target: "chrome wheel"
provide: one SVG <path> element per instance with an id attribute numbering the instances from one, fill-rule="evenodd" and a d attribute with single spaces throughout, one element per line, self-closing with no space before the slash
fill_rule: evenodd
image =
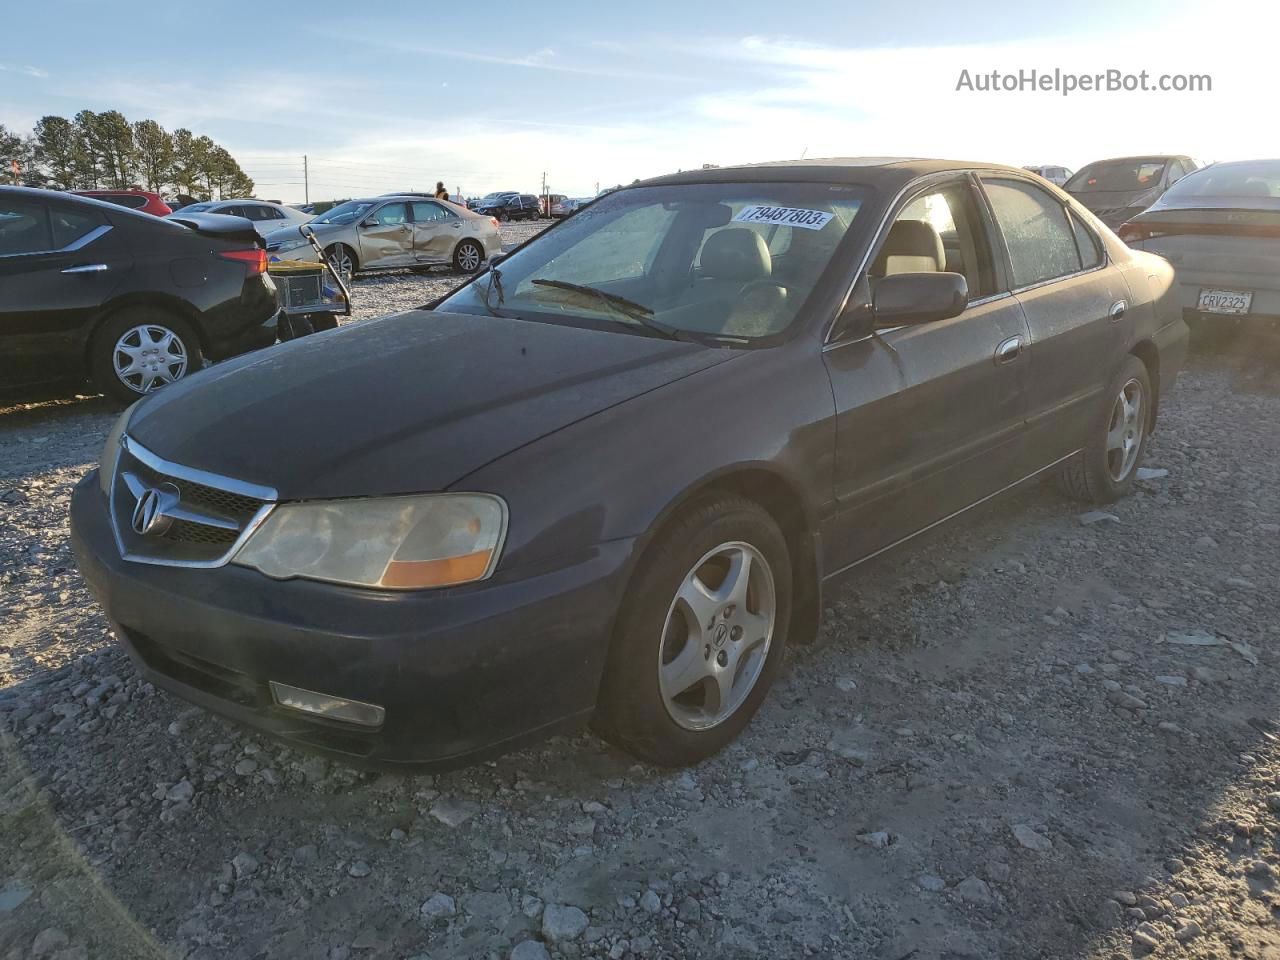
<path id="1" fill-rule="evenodd" d="M 351 280 L 354 269 L 354 263 L 349 249 L 340 245 L 331 248 L 328 254 L 328 261 L 333 270 L 342 276 L 344 280 Z"/>
<path id="2" fill-rule="evenodd" d="M 478 246 L 470 242 L 465 242 L 459 246 L 457 253 L 457 261 L 459 269 L 464 272 L 471 273 L 478 269 L 483 259 L 481 251 Z"/>
<path id="3" fill-rule="evenodd" d="M 1137 379 L 1130 379 L 1123 386 L 1113 406 L 1107 432 L 1105 450 L 1107 469 L 1112 481 L 1119 484 L 1126 479 L 1135 467 L 1142 444 L 1145 428 L 1144 388 Z"/>
<path id="4" fill-rule="evenodd" d="M 188 366 L 188 352 L 184 343 L 175 332 L 161 325 L 145 324 L 127 329 L 116 341 L 112 355 L 114 371 L 119 381 L 137 394 L 144 394 L 184 376 Z"/>
<path id="5" fill-rule="evenodd" d="M 659 686 L 667 714 L 680 726 L 689 730 L 707 730 L 723 722 L 743 704 L 759 679 L 769 653 L 775 627 L 776 597 L 773 573 L 763 554 L 745 542 L 728 542 L 708 551 L 686 574 L 668 610 L 659 651 Z"/>

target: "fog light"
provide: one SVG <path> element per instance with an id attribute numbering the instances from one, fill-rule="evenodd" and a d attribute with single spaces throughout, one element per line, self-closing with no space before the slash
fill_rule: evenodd
<path id="1" fill-rule="evenodd" d="M 380 706 L 341 698 L 270 681 L 269 685 L 276 703 L 281 706 L 330 719 L 373 727 L 381 726 L 385 718 L 385 709 Z"/>

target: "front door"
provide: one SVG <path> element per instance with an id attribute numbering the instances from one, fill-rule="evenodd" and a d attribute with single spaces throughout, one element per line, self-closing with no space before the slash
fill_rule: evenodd
<path id="1" fill-rule="evenodd" d="M 1007 250 L 1013 290 L 1024 311 L 1030 332 L 1031 383 L 1028 395 L 1028 443 L 1033 457 L 1045 465 L 1083 447 L 1089 428 L 1101 414 L 1102 392 L 1114 374 L 1114 358 L 1121 355 L 1133 325 L 1127 284 L 1119 270 L 1108 262 L 1102 244 L 1090 228 L 1054 195 L 1033 183 L 1019 178 L 983 177 L 982 185 Z"/>
<path id="2" fill-rule="evenodd" d="M 441 204 L 433 201 L 424 200 L 411 203 L 414 237 L 414 260 L 420 263 L 447 263 L 451 261 L 454 249 L 463 235 L 463 220 Z"/>
<path id="3" fill-rule="evenodd" d="M 125 250 L 110 237 L 111 228 L 102 212 L 84 205 L 53 203 L 19 194 L 0 194 L 0 333 L 0 385 L 11 386 L 53 380 L 78 378 L 83 375 L 84 330 L 132 266 Z"/>
<path id="4" fill-rule="evenodd" d="M 357 227 L 360 243 L 360 266 L 370 268 L 378 268 L 411 265 L 414 261 L 414 233 L 407 202 L 396 201 L 385 204 L 364 218 Z"/>
<path id="5" fill-rule="evenodd" d="M 876 335 L 828 345 L 824 355 L 836 400 L 837 434 L 835 481 L 836 512 L 827 527 L 825 567 L 831 574 L 947 517 L 1025 476 L 1027 463 L 1022 422 L 1029 374 L 1026 353 L 1029 335 L 1020 304 L 1005 288 L 1004 272 L 993 247 L 989 222 L 973 181 L 966 175 L 931 182 L 904 203 L 881 239 L 866 276 L 860 279 L 853 295 L 869 305 L 878 280 L 891 274 L 944 271 L 964 274 L 969 285 L 969 307 L 950 320 L 879 330 Z"/>

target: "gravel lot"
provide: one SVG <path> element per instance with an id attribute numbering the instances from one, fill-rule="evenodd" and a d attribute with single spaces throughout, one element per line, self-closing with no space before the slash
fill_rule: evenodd
<path id="1" fill-rule="evenodd" d="M 1195 354 L 1164 410 L 1147 466 L 1168 470 L 1096 523 L 1041 484 L 867 565 L 833 591 L 819 644 L 790 651 L 784 675 L 746 735 L 722 754 L 686 773 L 646 768 L 584 733 L 450 775 L 412 777 L 358 773 L 242 731 L 139 682 L 75 572 L 67 537 L 68 491 L 96 459 L 113 412 L 98 398 L 59 397 L 0 408 L 0 958 L 269 958 L 819 957 L 897 960 L 1132 956 L 1280 958 L 1280 828 L 1280 618 L 1280 380 L 1276 355 L 1239 345 Z M 457 280 L 399 273 L 358 282 L 359 317 L 418 305 Z"/>

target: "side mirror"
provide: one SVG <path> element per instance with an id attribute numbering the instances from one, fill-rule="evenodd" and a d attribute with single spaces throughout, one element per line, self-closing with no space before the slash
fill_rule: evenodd
<path id="1" fill-rule="evenodd" d="M 876 281 L 872 312 L 876 326 L 894 326 L 927 323 L 948 319 L 958 315 L 965 309 L 968 299 L 967 281 L 963 275 L 947 272 L 892 274 Z"/>
<path id="2" fill-rule="evenodd" d="M 374 219 L 366 219 L 359 224 L 363 228 L 368 228 L 375 227 L 379 225 L 378 221 Z"/>

